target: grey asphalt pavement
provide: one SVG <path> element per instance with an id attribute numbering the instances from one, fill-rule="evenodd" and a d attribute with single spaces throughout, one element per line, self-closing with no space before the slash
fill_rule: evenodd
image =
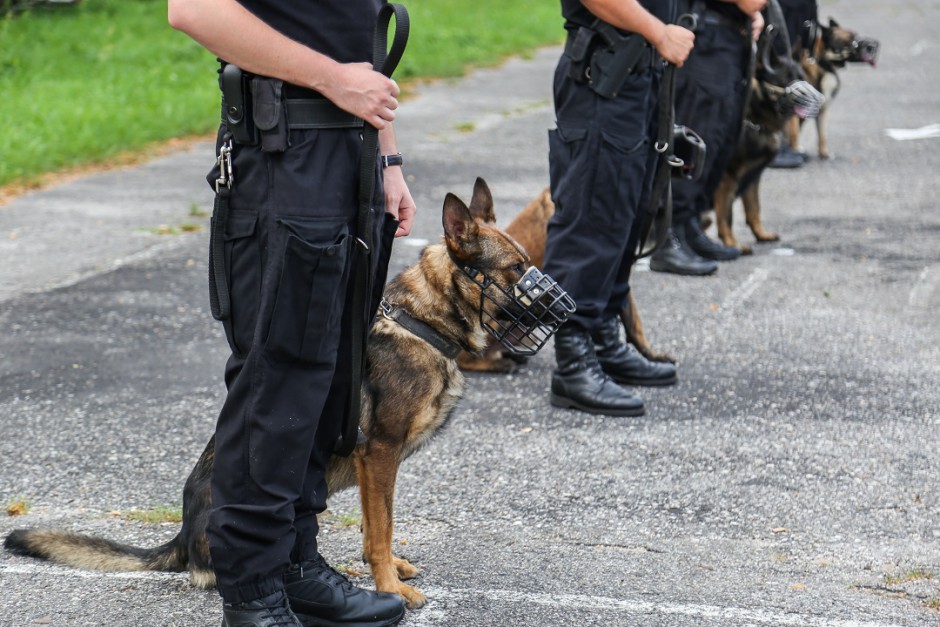
<path id="1" fill-rule="evenodd" d="M 833 160 L 765 174 L 763 189 L 764 224 L 782 236 L 707 278 L 685 278 L 636 269 L 635 294 L 653 345 L 679 358 L 680 383 L 673 388 L 641 390 L 649 415 L 638 419 L 615 419 L 554 409 L 547 400 L 553 353 L 547 348 L 513 376 L 469 376 L 467 394 L 448 429 L 402 466 L 396 501 L 395 549 L 424 569 L 415 584 L 430 597 L 426 608 L 409 613 L 402 625 L 804 626 L 869 627 L 940 625 L 940 176 L 940 138 L 894 140 L 885 129 L 916 129 L 940 123 L 940 5 L 936 2 L 845 0 L 823 3 L 822 14 L 883 42 L 879 67 L 846 68 L 829 126 Z M 147 524 L 121 516 L 133 510 L 180 506 L 182 483 L 210 434 L 223 396 L 224 337 L 208 313 L 205 264 L 212 146 L 207 142 L 136 167 L 92 175 L 19 198 L 0 208 L 0 503 L 29 502 L 29 514 L 0 518 L 0 535 L 21 526 L 62 526 L 148 547 L 175 535 L 177 523 Z M 397 242 L 394 270 L 414 261 L 423 244 L 440 236 L 440 205 L 448 190 L 468 199 L 476 175 L 489 181 L 503 225 L 547 184 L 547 129 L 553 125 L 550 84 L 559 49 L 553 47 L 458 80 L 421 86 L 402 108 L 397 132 L 420 215 L 412 238 Z M 88 573 L 0 553 L 0 625 L 218 626 L 221 604 L 216 593 L 192 589 L 185 574 Z M 358 495 L 346 491 L 332 500 L 322 534 L 322 552 L 334 564 L 365 573 L 360 554 Z M 741 242 L 753 241 L 736 208 L 736 231 Z M 808 126 L 802 136 L 812 155 L 815 133 Z M 175 233 L 187 222 L 202 229 Z"/>

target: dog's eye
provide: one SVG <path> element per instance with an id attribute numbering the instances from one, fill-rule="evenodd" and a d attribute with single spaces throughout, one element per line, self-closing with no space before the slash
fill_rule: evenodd
<path id="1" fill-rule="evenodd" d="M 520 262 L 520 263 L 515 264 L 512 268 L 513 271 L 520 275 L 524 275 L 527 269 L 525 264 Z"/>

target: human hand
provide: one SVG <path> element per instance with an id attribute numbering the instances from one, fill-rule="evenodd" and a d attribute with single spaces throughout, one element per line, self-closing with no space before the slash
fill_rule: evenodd
<path id="1" fill-rule="evenodd" d="M 662 57 L 677 67 L 681 67 L 689 55 L 692 49 L 695 37 L 691 31 L 678 25 L 665 25 L 661 38 L 653 45 Z"/>
<path id="2" fill-rule="evenodd" d="M 752 40 L 756 42 L 759 38 L 765 26 L 765 21 L 761 12 L 759 11 L 752 16 Z"/>
<path id="3" fill-rule="evenodd" d="M 383 177 L 386 201 L 386 211 L 396 217 L 400 221 L 394 237 L 400 237 L 410 235 L 416 211 L 416 207 L 404 178 L 401 166 L 391 166 L 385 169 Z"/>
<path id="4" fill-rule="evenodd" d="M 321 91 L 328 99 L 341 108 L 361 118 L 379 130 L 383 129 L 395 119 L 395 110 L 398 106 L 397 97 L 400 91 L 396 82 L 380 73 L 373 70 L 369 63 L 337 63 L 331 73 L 330 79 Z"/>
<path id="5" fill-rule="evenodd" d="M 767 0 L 735 0 L 736 6 L 744 13 L 754 18 L 754 14 L 762 10 L 767 5 Z"/>

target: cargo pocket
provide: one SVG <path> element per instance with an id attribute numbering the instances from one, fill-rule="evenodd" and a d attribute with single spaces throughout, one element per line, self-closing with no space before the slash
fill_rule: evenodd
<path id="1" fill-rule="evenodd" d="M 589 217 L 597 224 L 604 226 L 629 226 L 633 221 L 640 195 L 644 187 L 649 141 L 645 138 L 624 138 L 602 131 L 597 157 L 597 168 L 594 181 L 592 200 L 590 204 Z"/>
<path id="2" fill-rule="evenodd" d="M 339 339 L 340 326 L 345 296 L 351 240 L 345 218 L 325 219 L 283 217 L 277 219 L 278 236 L 284 238 L 284 255 L 270 325 L 265 343 L 266 353 L 275 360 L 310 365 L 329 363 L 332 359 Z"/>
<path id="3" fill-rule="evenodd" d="M 224 251 L 226 274 L 231 297 L 231 314 L 223 323 L 227 339 L 233 354 L 243 358 L 250 349 L 253 339 L 260 301 L 261 277 L 262 271 L 261 267 L 260 246 L 256 233 L 258 216 L 256 212 L 245 210 L 232 210 L 226 223 L 224 235 Z"/>
<path id="4" fill-rule="evenodd" d="M 588 148 L 587 129 L 558 124 L 557 128 L 549 131 L 549 149 L 550 181 L 552 196 L 558 206 L 557 222 L 571 221 L 572 215 L 584 206 L 588 196 L 587 191 L 592 187 L 591 176 L 590 152 Z"/>

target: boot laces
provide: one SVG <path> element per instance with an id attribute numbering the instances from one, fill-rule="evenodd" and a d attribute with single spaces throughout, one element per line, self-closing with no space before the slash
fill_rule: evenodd
<path id="1" fill-rule="evenodd" d="M 327 580 L 333 583 L 337 583 L 344 590 L 348 592 L 353 591 L 358 589 L 349 581 L 347 577 L 328 564 L 320 554 L 312 561 L 316 567 L 322 570 Z"/>

